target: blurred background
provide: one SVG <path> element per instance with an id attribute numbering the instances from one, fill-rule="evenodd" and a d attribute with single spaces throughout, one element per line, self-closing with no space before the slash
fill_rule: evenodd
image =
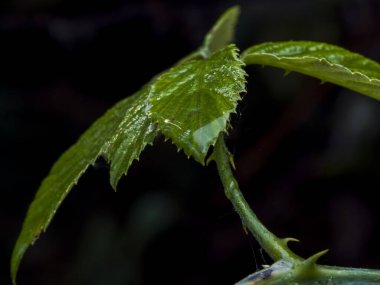
<path id="1" fill-rule="evenodd" d="M 380 0 L 314 0 L 188 1 L 151 0 L 139 1 L 115 0 L 1 0 L 0 5 L 0 145 L 2 150 L 0 216 L 0 284 L 10 284 L 9 269 L 10 255 L 27 209 L 41 181 L 60 154 L 71 145 L 90 124 L 116 102 L 134 92 L 157 73 L 168 67 L 200 45 L 204 35 L 223 11 L 234 4 L 241 4 L 242 12 L 237 31 L 237 45 L 242 49 L 264 41 L 291 40 L 314 40 L 337 44 L 380 61 Z M 327 248 L 330 252 L 320 260 L 326 264 L 380 268 L 380 209 L 378 205 L 378 193 L 380 182 L 380 131 L 378 124 L 380 117 L 380 103 L 359 94 L 307 77 L 291 73 L 285 77 L 282 70 L 249 66 L 248 92 L 233 119 L 228 144 L 236 159 L 236 175 L 249 202 L 265 225 L 280 237 L 292 236 L 301 240 L 301 244 L 292 244 L 293 250 L 305 257 Z M 20 267 L 18 281 L 19 285 L 72 284 L 110 285 L 149 284 L 232 284 L 270 261 L 253 238 L 245 235 L 238 217 L 223 194 L 214 165 L 204 168 L 176 151 L 174 146 L 161 138 L 144 152 L 139 163 L 135 163 L 114 194 L 109 184 L 108 167 L 102 159 L 86 173 L 62 205 L 48 230 L 27 253 Z"/>

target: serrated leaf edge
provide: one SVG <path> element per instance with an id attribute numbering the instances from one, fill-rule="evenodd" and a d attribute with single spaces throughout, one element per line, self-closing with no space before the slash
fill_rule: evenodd
<path id="1" fill-rule="evenodd" d="M 183 151 L 183 152 L 189 160 L 192 157 L 198 162 L 202 164 L 203 166 L 207 165 L 207 158 L 210 154 L 210 147 L 214 147 L 220 134 L 223 133 L 228 134 L 229 131 L 232 130 L 232 126 L 230 123 L 231 119 L 231 115 L 237 114 L 237 109 L 238 103 L 244 98 L 242 98 L 247 92 L 246 86 L 248 74 L 245 72 L 244 68 L 246 64 L 239 55 L 240 51 L 235 44 L 231 43 L 223 48 L 231 48 L 232 52 L 231 54 L 234 60 L 236 60 L 238 66 L 240 67 L 243 74 L 242 88 L 243 90 L 238 94 L 235 108 L 227 111 L 224 113 L 229 113 L 224 129 L 219 132 L 214 141 L 209 146 L 207 154 L 201 159 L 197 158 L 191 154 L 187 153 L 186 149 L 179 146 L 176 140 L 166 135 L 164 129 L 159 122 L 154 120 L 151 115 L 150 110 L 148 111 L 148 115 L 157 126 L 158 130 L 164 137 L 165 142 L 169 140 L 177 147 L 177 152 Z M 196 59 L 192 59 L 183 64 L 193 63 L 191 62 L 195 61 L 205 61 L 209 59 L 209 56 L 204 58 Z M 150 93 L 148 97 L 148 101 L 150 99 L 155 87 L 154 82 L 151 86 Z M 159 80 L 165 73 L 161 73 L 155 80 Z M 173 66 L 168 70 L 169 72 L 177 66 Z M 215 53 L 220 52 L 216 51 Z"/>

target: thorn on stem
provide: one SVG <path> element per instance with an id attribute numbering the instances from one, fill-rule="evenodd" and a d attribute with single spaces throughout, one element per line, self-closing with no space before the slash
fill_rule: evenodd
<path id="1" fill-rule="evenodd" d="M 330 250 L 327 249 L 322 251 L 321 251 L 311 256 L 305 260 L 301 263 L 301 269 L 305 270 L 304 271 L 308 269 L 314 269 L 319 258 L 324 255 Z"/>
<path id="2" fill-rule="evenodd" d="M 289 237 L 288 238 L 284 238 L 282 239 L 286 245 L 290 242 L 299 242 L 301 241 L 295 238 Z"/>

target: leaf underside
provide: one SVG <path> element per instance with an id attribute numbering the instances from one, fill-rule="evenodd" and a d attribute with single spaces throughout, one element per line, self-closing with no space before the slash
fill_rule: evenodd
<path id="1" fill-rule="evenodd" d="M 230 45 L 215 53 L 208 59 L 192 61 L 172 68 L 160 76 L 153 85 L 150 99 L 151 105 L 150 114 L 153 120 L 158 125 L 161 132 L 170 139 L 189 156 L 193 157 L 199 162 L 203 164 L 210 146 L 214 145 L 220 132 L 225 131 L 231 113 L 235 111 L 237 103 L 240 98 L 240 93 L 245 91 L 245 72 L 242 68 L 243 63 L 239 60 L 237 50 L 234 45 Z"/>
<path id="2" fill-rule="evenodd" d="M 56 211 L 66 196 L 89 166 L 95 163 L 99 156 L 103 156 L 111 164 L 110 177 L 111 185 L 115 188 L 120 177 L 126 173 L 133 160 L 138 158 L 140 154 L 147 144 L 152 144 L 157 132 L 157 128 L 146 114 L 147 101 L 150 88 L 148 84 L 135 94 L 121 101 L 108 111 L 89 128 L 72 147 L 63 154 L 53 166 L 49 174 L 43 181 L 29 209 L 12 255 L 11 267 L 12 277 L 14 281 L 21 260 L 26 250 L 48 226 Z"/>
<path id="3" fill-rule="evenodd" d="M 288 42 L 269 42 L 253 46 L 244 51 L 241 57 L 246 64 L 254 64 L 267 65 L 301 73 L 315 77 L 325 82 L 330 82 L 369 96 L 374 98 L 380 101 L 380 64 L 363 56 L 333 45 L 323 43 L 304 41 L 290 41 Z"/>

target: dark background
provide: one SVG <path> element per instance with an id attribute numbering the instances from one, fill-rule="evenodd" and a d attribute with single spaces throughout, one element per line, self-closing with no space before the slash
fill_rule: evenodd
<path id="1" fill-rule="evenodd" d="M 316 40 L 340 45 L 380 61 L 380 0 L 324 0 L 186 1 L 11 0 L 1 0 L 0 5 L 0 136 L 1 156 L 0 173 L 2 182 L 0 188 L 0 284 L 10 284 L 9 269 L 10 255 L 27 209 L 41 181 L 53 163 L 97 117 L 119 100 L 133 93 L 153 76 L 199 46 L 203 37 L 221 12 L 235 4 L 241 4 L 242 12 L 237 33 L 237 44 L 242 50 L 253 44 L 274 40 Z M 380 131 L 378 124 L 380 117 L 380 103 L 359 94 L 297 74 L 283 75 L 283 71 L 268 68 L 248 67 L 249 79 L 248 90 L 233 121 L 233 126 L 228 143 L 236 159 L 237 169 L 236 174 L 247 199 L 263 222 L 278 236 L 299 238 L 302 243 L 292 245 L 295 251 L 305 257 L 327 248 L 332 249 L 321 261 L 327 264 L 380 268 L 380 228 L 378 198 L 380 175 L 379 153 Z M 244 234 L 239 220 L 222 191 L 214 165 L 204 168 L 175 150 L 171 143 L 158 139 L 154 146 L 144 151 L 140 163 L 133 164 L 127 178 L 123 178 L 115 194 L 108 184 L 108 166 L 102 161 L 88 171 L 62 205 L 47 232 L 27 253 L 21 265 L 18 278 L 19 285 L 72 284 L 232 284 L 271 260 L 264 255 L 254 239 Z"/>

